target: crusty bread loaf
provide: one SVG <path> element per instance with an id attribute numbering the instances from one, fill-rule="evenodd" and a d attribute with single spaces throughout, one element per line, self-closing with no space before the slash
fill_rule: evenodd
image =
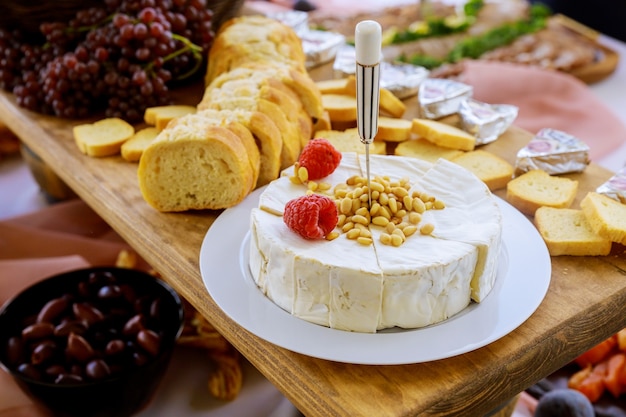
<path id="1" fill-rule="evenodd" d="M 611 250 L 612 244 L 611 240 L 602 237 L 592 230 L 582 210 L 578 210 L 566 208 L 554 208 L 545 206 L 537 209 L 534 218 L 534 222 L 537 228 L 545 242 L 551 256 L 559 256 L 563 255 L 578 256 L 597 256 L 608 255 Z"/>
<path id="2" fill-rule="evenodd" d="M 81 152 L 87 155 L 95 157 L 102 157 L 115 155 L 119 154 L 123 143 L 130 139 L 135 132 L 134 127 L 122 119 L 113 117 L 99 120 L 93 123 L 80 124 L 73 127 L 73 136 L 78 147 Z"/>
<path id="3" fill-rule="evenodd" d="M 355 152 L 363 155 L 366 151 L 365 145 L 361 142 L 357 128 L 351 128 L 343 131 L 335 130 L 322 130 L 315 133 L 315 138 L 322 138 L 327 139 L 339 152 Z M 380 142 L 374 141 L 370 146 L 369 152 L 372 154 L 378 154 L 382 155 L 386 154 L 386 146 L 384 142 Z"/>
<path id="4" fill-rule="evenodd" d="M 161 130 L 153 126 L 151 126 L 139 130 L 128 140 L 122 144 L 120 152 L 122 157 L 129 162 L 138 162 L 145 149 L 156 137 Z"/>
<path id="5" fill-rule="evenodd" d="M 439 146 L 466 151 L 470 151 L 474 149 L 476 141 L 474 136 L 454 126 L 439 121 L 428 119 L 421 119 L 417 118 L 412 120 L 412 132 L 419 136 L 424 138 Z"/>
<path id="6" fill-rule="evenodd" d="M 179 117 L 189 113 L 193 113 L 197 110 L 195 106 L 187 105 L 178 105 L 174 104 L 172 105 L 157 106 L 146 108 L 144 115 L 144 121 L 148 124 L 154 126 L 160 130 L 164 129 L 173 118 Z"/>
<path id="7" fill-rule="evenodd" d="M 280 168 L 283 169 L 293 165 L 298 159 L 301 149 L 301 139 L 297 130 L 297 125 L 289 122 L 280 108 L 275 104 L 264 99 L 243 96 L 231 95 L 232 96 L 211 97 L 205 106 L 198 105 L 199 112 L 207 109 L 226 110 L 245 110 L 251 112 L 260 112 L 273 122 L 281 140 Z"/>
<path id="8" fill-rule="evenodd" d="M 402 142 L 411 138 L 412 123 L 410 120 L 399 118 L 384 116 L 380 116 L 378 120 L 378 131 L 375 139 L 390 142 Z"/>
<path id="9" fill-rule="evenodd" d="M 490 190 L 492 191 L 506 187 L 507 183 L 511 180 L 514 170 L 514 166 L 502 158 L 490 152 L 482 150 L 474 150 L 459 155 L 450 160 L 462 166 L 472 172 L 487 185 Z"/>
<path id="10" fill-rule="evenodd" d="M 249 62 L 278 63 L 283 63 L 300 72 L 306 73 L 306 57 L 300 39 L 292 28 L 274 19 L 258 15 L 247 15 L 233 18 L 223 24 L 216 35 L 209 54 L 209 62 L 205 82 L 207 86 L 216 76 Z"/>
<path id="11" fill-rule="evenodd" d="M 238 96 L 251 97 L 256 100 L 263 99 L 271 102 L 277 105 L 285 115 L 290 123 L 294 124 L 300 139 L 301 147 L 305 145 L 312 136 L 313 126 L 312 116 L 307 113 L 298 94 L 283 82 L 250 68 L 240 67 L 218 76 L 206 89 L 198 108 L 201 109 L 210 107 L 210 102 L 215 98 L 221 98 L 225 96 Z"/>
<path id="12" fill-rule="evenodd" d="M 586 219 L 594 232 L 610 241 L 626 245 L 626 205 L 603 194 L 595 192 L 589 192 L 581 202 L 581 207 Z"/>
<path id="13" fill-rule="evenodd" d="M 508 182 L 507 186 L 506 197 L 507 201 L 523 213 L 533 216 L 539 207 L 544 206 L 556 208 L 569 208 L 575 198 L 578 188 L 578 181 L 563 177 L 553 176 L 542 170 L 531 170 L 519 176 Z"/>
<path id="14" fill-rule="evenodd" d="M 254 137 L 260 152 L 260 172 L 258 177 L 257 186 L 265 185 L 278 177 L 280 170 L 280 162 L 282 147 L 282 141 L 280 133 L 273 122 L 265 114 L 258 112 L 252 112 L 244 110 L 220 110 L 208 109 L 197 112 L 197 114 L 210 119 L 217 120 L 221 120 L 225 122 L 238 122 L 244 125 Z"/>
<path id="15" fill-rule="evenodd" d="M 422 159 L 431 162 L 435 162 L 441 158 L 448 160 L 451 160 L 463 154 L 463 151 L 456 149 L 447 148 L 439 146 L 423 138 L 412 139 L 399 143 L 394 150 L 395 155 L 411 157 Z"/>
<path id="16" fill-rule="evenodd" d="M 253 174 L 252 188 L 249 190 L 252 191 L 256 188 L 261 169 L 261 158 L 259 145 L 247 126 L 231 118 L 221 116 L 218 111 L 215 115 L 210 114 L 207 112 L 203 112 L 202 116 L 206 118 L 207 122 L 211 122 L 215 125 L 225 128 L 236 134 L 246 149 L 248 157 Z"/>
<path id="17" fill-rule="evenodd" d="M 138 175 L 140 190 L 145 200 L 158 211 L 169 212 L 208 209 L 221 209 L 234 206 L 243 200 L 252 188 L 253 174 L 246 148 L 237 135 L 230 130 L 216 125 L 209 119 L 198 114 L 191 114 L 176 119 L 146 148 L 139 162 Z"/>

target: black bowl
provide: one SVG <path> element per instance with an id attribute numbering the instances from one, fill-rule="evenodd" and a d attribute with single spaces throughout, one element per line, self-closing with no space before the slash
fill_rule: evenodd
<path id="1" fill-rule="evenodd" d="M 5 303 L 0 310 L 0 365 L 34 401 L 59 417 L 124 417 L 136 413 L 148 404 L 166 371 L 177 340 L 182 330 L 184 319 L 183 304 L 176 292 L 164 282 L 142 271 L 109 267 L 100 267 L 71 271 L 48 278 L 29 287 Z M 55 333 L 47 337 L 56 348 L 51 355 L 40 354 L 33 363 L 33 346 L 46 344 L 45 337 L 32 342 L 32 334 L 23 335 L 23 329 L 37 320 L 38 313 L 47 302 L 65 296 L 68 306 L 53 319 L 39 317 L 55 326 Z M 93 346 L 90 356 L 79 355 L 77 349 L 67 349 L 67 332 L 61 331 L 60 321 L 76 323 L 72 307 L 87 300 L 105 314 L 98 321 L 86 316 L 78 322 L 76 333 Z M 138 341 L 137 332 L 127 325 L 129 318 L 141 313 L 142 328 L 154 330 L 160 341 L 158 349 L 143 349 L 151 347 Z M 119 352 L 104 349 L 110 339 L 122 340 L 124 348 Z M 86 363 L 105 360 L 107 373 L 97 372 Z M 97 294 L 100 287 L 108 285 L 110 291 Z M 111 296 L 111 287 L 125 290 Z M 17 344 L 24 348 L 14 348 Z M 24 362 L 32 362 L 24 367 Z"/>

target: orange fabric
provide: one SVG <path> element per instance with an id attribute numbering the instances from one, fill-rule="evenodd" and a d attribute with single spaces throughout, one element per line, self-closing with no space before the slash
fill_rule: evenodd
<path id="1" fill-rule="evenodd" d="M 477 100 L 491 104 L 511 104 L 519 107 L 519 114 L 514 124 L 535 134 L 544 127 L 560 130 L 579 138 L 589 145 L 591 159 L 596 160 L 608 155 L 611 151 L 621 146 L 626 140 L 626 127 L 614 113 L 594 95 L 587 85 L 571 75 L 535 67 L 515 64 L 484 61 L 468 61 L 460 80 L 474 87 L 473 97 Z"/>

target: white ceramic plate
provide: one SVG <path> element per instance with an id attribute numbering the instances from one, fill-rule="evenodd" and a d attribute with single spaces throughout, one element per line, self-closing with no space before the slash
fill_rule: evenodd
<path id="1" fill-rule="evenodd" d="M 551 261 L 545 243 L 532 223 L 522 214 L 503 200 L 497 199 L 503 215 L 503 247 L 494 288 L 481 304 L 473 303 L 460 313 L 441 323 L 423 328 L 410 330 L 390 329 L 374 334 L 355 333 L 327 328 L 292 316 L 263 295 L 254 282 L 248 268 L 249 250 L 249 221 L 251 209 L 257 206 L 262 187 L 254 192 L 238 205 L 223 212 L 209 229 L 203 241 L 199 259 L 201 275 L 209 294 L 230 318 L 247 330 L 261 338 L 284 348 L 312 357 L 348 363 L 382 365 L 418 363 L 451 357 L 480 348 L 508 334 L 530 317 L 543 300 L 549 286 L 551 274 Z"/>

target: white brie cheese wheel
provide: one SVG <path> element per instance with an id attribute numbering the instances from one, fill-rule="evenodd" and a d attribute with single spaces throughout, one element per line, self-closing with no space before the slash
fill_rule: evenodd
<path id="1" fill-rule="evenodd" d="M 470 303 L 483 301 L 494 286 L 501 247 L 502 217 L 496 200 L 484 183 L 464 168 L 442 159 L 433 164 L 418 159 L 393 156 L 370 155 L 371 177 L 388 177 L 391 181 L 407 178 L 413 191 L 425 192 L 444 202 L 445 209 L 424 211 L 420 224 L 432 223 L 435 231 L 428 235 L 417 233 L 411 236 L 399 247 L 384 244 L 379 240 L 384 228 L 370 224 L 373 240 L 373 245 L 363 245 L 342 235 L 333 240 L 307 240 L 290 230 L 282 219 L 285 204 L 290 200 L 304 195 L 308 189 L 305 185 L 293 183 L 289 178 L 293 173 L 293 168 L 286 169 L 280 178 L 269 184 L 260 197 L 259 207 L 251 211 L 250 267 L 251 275 L 262 292 L 277 305 L 294 316 L 310 322 L 336 329 L 371 333 L 390 327 L 417 328 L 441 322 L 465 309 Z M 329 176 L 321 180 L 335 186 L 355 175 L 363 176 L 365 171 L 364 156 L 345 152 L 339 167 Z"/>

